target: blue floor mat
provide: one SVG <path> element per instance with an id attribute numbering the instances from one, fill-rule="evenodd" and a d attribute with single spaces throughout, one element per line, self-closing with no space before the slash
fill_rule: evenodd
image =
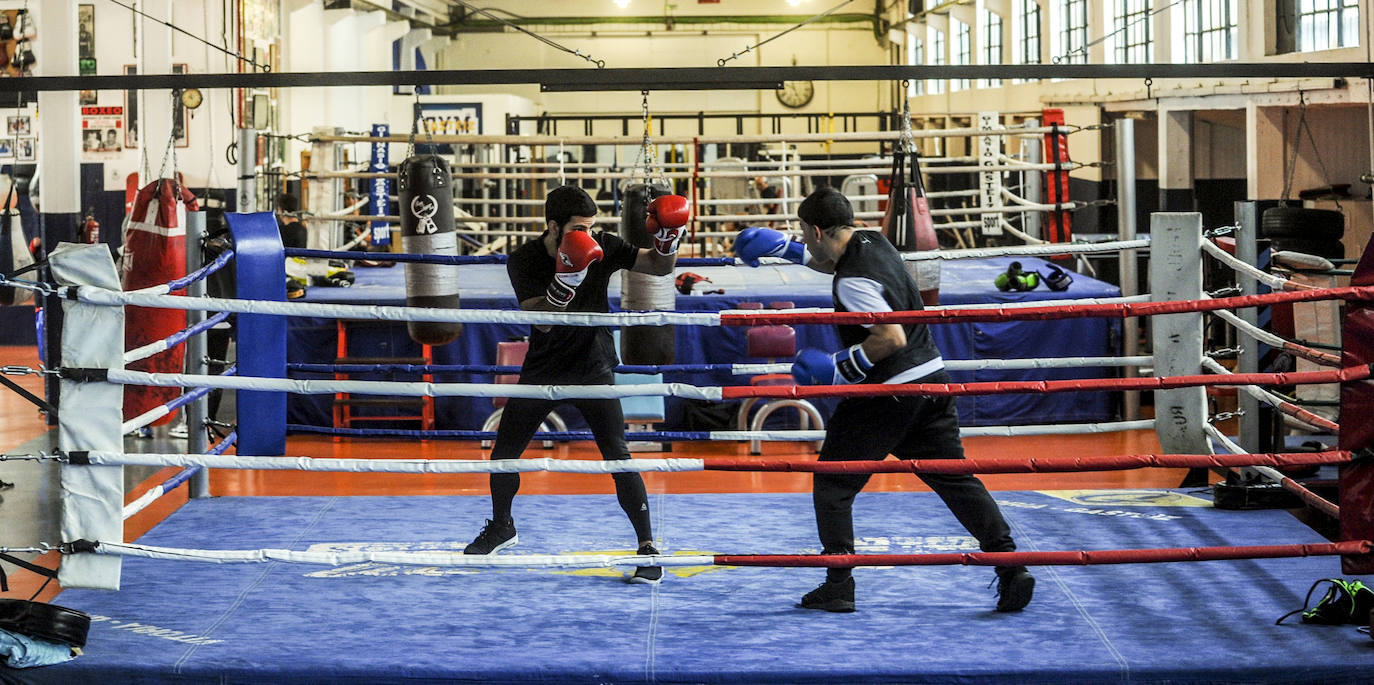
<path id="1" fill-rule="evenodd" d="M 1034 602 L 1021 614 L 994 613 L 993 570 L 979 567 L 907 567 L 856 570 L 858 613 L 830 614 L 794 608 L 795 602 L 824 578 L 822 569 L 675 567 L 660 586 L 627 585 L 617 570 L 482 570 L 361 564 L 334 568 L 289 564 L 214 564 L 127 559 L 121 592 L 65 591 L 56 602 L 94 615 L 87 653 L 68 664 L 26 671 L 0 669 L 0 681 L 31 683 L 420 683 L 441 682 L 752 683 L 911 682 L 960 683 L 1370 683 L 1374 643 L 1351 626 L 1274 625 L 1275 618 L 1299 606 L 1314 579 L 1340 575 L 1337 557 L 1082 567 L 1039 567 Z M 150 545 L 218 549 L 462 549 L 489 513 L 487 497 L 224 498 L 192 501 L 139 541 Z M 1283 511 L 1221 511 L 1197 494 L 1153 491 L 997 492 L 1021 550 L 1107 549 L 1321 542 L 1321 538 Z M 809 553 L 819 551 L 809 494 L 652 495 L 655 529 L 663 553 Z M 514 507 L 521 542 L 503 555 L 632 550 L 634 535 L 614 496 L 521 496 Z M 861 554 L 976 551 L 976 545 L 932 493 L 862 493 L 855 507 Z"/>

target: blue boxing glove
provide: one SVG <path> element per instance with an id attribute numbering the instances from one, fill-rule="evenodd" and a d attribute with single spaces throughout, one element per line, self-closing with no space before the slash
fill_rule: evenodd
<path id="1" fill-rule="evenodd" d="M 780 257 L 798 264 L 807 264 L 810 256 L 802 243 L 789 240 L 785 234 L 773 229 L 761 227 L 749 227 L 739 232 L 734 246 L 737 256 L 749 267 L 758 267 L 760 257 Z"/>
<path id="2" fill-rule="evenodd" d="M 791 373 L 798 384 L 809 385 L 837 385 L 858 383 L 864 380 L 873 365 L 864 352 L 861 345 L 857 344 L 832 354 L 814 349 L 804 349 L 796 355 Z"/>

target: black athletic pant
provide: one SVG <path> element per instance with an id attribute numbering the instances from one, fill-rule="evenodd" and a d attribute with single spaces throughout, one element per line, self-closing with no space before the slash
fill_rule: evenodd
<path id="1" fill-rule="evenodd" d="M 631 458 L 625 438 L 625 426 L 622 408 L 619 399 L 589 399 L 555 400 L 510 398 L 503 409 L 491 455 L 491 460 L 520 458 L 540 425 L 552 410 L 561 405 L 571 405 L 579 411 L 586 420 L 604 460 L 621 460 Z M 619 503 L 629 518 L 639 541 L 652 541 L 652 530 L 645 486 L 639 472 L 612 473 Z M 520 475 L 493 473 L 490 477 L 494 521 L 511 518 L 511 506 L 520 484 Z"/>
<path id="2" fill-rule="evenodd" d="M 964 455 L 958 432 L 958 423 L 953 397 L 850 397 L 839 404 L 829 422 L 820 457 L 821 461 L 884 460 L 890 453 L 902 459 L 935 458 L 962 459 Z M 978 478 L 970 474 L 917 474 L 944 502 L 957 519 L 979 542 L 981 550 L 987 552 L 1014 551 L 1016 547 L 999 507 Z M 853 554 L 855 550 L 852 511 L 854 499 L 870 478 L 870 474 L 815 474 L 813 484 L 813 498 L 820 540 L 826 554 Z M 837 582 L 849 577 L 851 568 L 828 569 L 827 580 Z M 931 376 L 925 382 L 946 382 Z"/>

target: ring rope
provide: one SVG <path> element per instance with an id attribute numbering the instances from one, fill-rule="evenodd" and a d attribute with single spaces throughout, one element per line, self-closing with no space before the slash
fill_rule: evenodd
<path id="1" fill-rule="evenodd" d="M 210 329 L 229 318 L 229 313 L 221 312 L 161 340 L 155 341 L 126 352 L 123 359 L 126 365 L 152 356 L 182 343 L 193 335 Z"/>
<path id="2" fill-rule="evenodd" d="M 1138 240 L 1091 243 L 1056 243 L 1049 246 L 1031 245 L 917 252 L 902 254 L 905 261 L 957 260 L 1007 256 L 1036 256 L 1066 254 L 1094 254 L 1149 247 L 1150 240 Z M 293 248 L 285 248 L 283 256 L 354 261 L 361 259 L 384 261 L 458 265 L 507 263 L 508 255 L 449 255 L 386 253 L 366 253 L 362 255 L 355 252 Z M 742 266 L 743 262 L 734 257 L 714 258 L 678 258 L 677 266 Z M 783 258 L 766 257 L 759 260 L 762 265 L 794 265 Z"/>
<path id="3" fill-rule="evenodd" d="M 1001 437 L 1047 435 L 1096 434 L 1153 429 L 1156 423 L 1153 419 L 1131 421 L 1073 424 L 1035 424 L 1031 425 L 960 427 L 960 437 Z M 725 441 L 766 440 L 788 442 L 814 442 L 824 440 L 824 430 L 746 431 L 663 431 L 625 432 L 626 441 L 666 442 L 712 440 Z M 348 428 L 287 423 L 287 432 L 359 437 L 384 437 L 426 439 L 493 440 L 497 431 L 442 429 Z M 566 441 L 591 440 L 595 436 L 589 431 L 539 431 L 530 439 L 544 441 Z"/>
<path id="4" fill-rule="evenodd" d="M 1210 311 L 1284 303 L 1339 299 L 1354 300 L 1374 300 L 1374 286 L 1353 286 L 1196 300 L 1073 305 L 977 308 L 973 307 L 887 312 L 825 312 L 802 309 L 768 312 L 732 313 L 677 312 L 563 313 L 530 311 L 442 309 L 377 305 L 350 305 L 298 302 L 293 303 L 204 297 L 187 297 L 114 291 L 90 286 L 50 286 L 38 284 L 39 290 L 90 304 L 110 306 L 137 306 L 295 316 L 457 323 L 500 323 L 603 326 L 610 325 L 674 325 L 747 326 L 773 324 L 859 324 L 912 323 L 921 324 L 998 322 L 1012 320 L 1053 320 L 1077 317 L 1092 318 L 1115 318 Z M 15 283 L 0 276 L 0 284 Z"/>
<path id="5" fill-rule="evenodd" d="M 1339 425 L 1321 416 L 1302 408 L 1258 387 L 1248 386 L 1237 386 L 1243 391 L 1260 401 L 1304 423 L 1313 428 L 1323 429 L 1335 432 L 1339 432 Z M 1217 374 L 1224 375 L 1233 375 L 1233 372 L 1211 358 L 1204 358 L 1202 362 L 1203 366 Z"/>
<path id="6" fill-rule="evenodd" d="M 121 424 L 121 434 L 126 434 L 144 428 L 158 419 L 168 415 L 185 405 L 197 400 L 208 394 L 214 388 L 206 387 L 197 387 L 196 389 L 181 395 L 168 402 L 153 408 Z M 230 366 L 223 375 L 234 375 L 236 371 L 236 366 Z M 196 387 L 187 385 L 182 387 Z"/>
<path id="7" fill-rule="evenodd" d="M 1144 366 L 1152 363 L 1153 356 L 1143 355 L 1124 357 L 1109 356 L 1099 357 L 1062 357 L 964 360 L 945 360 L 945 368 L 952 371 L 997 370 L 1132 366 Z M 521 366 L 511 366 L 470 364 L 437 365 L 397 364 L 339 364 L 287 363 L 286 370 L 316 373 L 366 373 L 370 372 L 435 373 L 514 374 L 521 372 Z M 620 365 L 613 370 L 617 373 L 645 375 L 679 373 L 729 373 L 733 375 L 748 375 L 790 373 L 793 366 L 791 362 L 779 363 L 728 364 L 722 363 L 665 365 Z"/>
<path id="8" fill-rule="evenodd" d="M 1241 332 L 1246 333 L 1259 342 L 1291 353 L 1319 365 L 1334 367 L 1340 366 L 1341 360 L 1339 355 L 1323 352 L 1285 339 L 1271 332 L 1245 321 L 1232 312 L 1224 310 L 1215 310 L 1213 314 L 1230 324 Z"/>
<path id="9" fill-rule="evenodd" d="M 1279 545 L 1198 547 L 1119 550 L 835 555 L 617 555 L 595 554 L 534 555 L 468 555 L 458 551 L 404 552 L 311 552 L 281 549 L 235 550 L 212 550 L 173 548 L 107 541 L 74 543 L 96 554 L 182 561 L 255 563 L 280 562 L 337 566 L 362 563 L 487 568 L 560 568 L 736 566 L 803 567 L 918 566 L 950 565 L 1009 566 L 1087 565 L 1230 560 L 1364 554 L 1374 547 L 1369 540 Z"/>
<path id="10" fill-rule="evenodd" d="M 1201 242 L 1203 251 L 1232 269 L 1255 279 L 1272 289 L 1289 291 L 1315 289 L 1315 286 L 1300 283 L 1265 272 L 1235 257 L 1211 241 L 1205 240 Z"/>
<path id="11" fill-rule="evenodd" d="M 146 492 L 136 500 L 124 506 L 122 513 L 123 520 L 127 520 L 143 510 L 165 494 L 172 491 L 181 484 L 188 480 L 204 468 L 199 465 L 194 465 L 183 469 L 165 481 Z M 231 432 L 222 440 L 207 451 L 206 455 L 220 455 L 237 441 L 237 432 Z"/>
<path id="12" fill-rule="evenodd" d="M 1249 465 L 1256 471 L 1278 483 L 1282 488 L 1292 493 L 1309 505 L 1335 519 L 1340 519 L 1338 506 L 1314 493 L 1294 480 L 1264 465 Z M 1243 453 L 1245 450 L 1226 436 L 1212 424 L 1203 424 L 1206 432 L 1233 453 Z"/>
<path id="13" fill-rule="evenodd" d="M 1230 466 L 1302 466 L 1346 463 L 1352 459 L 1349 451 L 1242 454 L 1147 454 L 1068 457 L 930 459 L 870 461 L 828 461 L 745 458 L 729 457 L 596 460 L 547 458 L 479 460 L 438 459 L 334 458 L 165 453 L 130 453 L 107 451 L 70 452 L 69 464 L 145 466 L 187 466 L 247 470 L 289 470 L 331 472 L 443 474 L 479 474 L 545 472 L 584 474 L 717 471 L 852 474 L 903 474 L 907 473 L 976 474 L 1047 473 L 1128 470 L 1147 468 L 1222 468 Z"/>
<path id="14" fill-rule="evenodd" d="M 142 293 L 164 294 L 183 289 L 193 283 L 203 279 L 223 268 L 234 256 L 234 250 L 225 250 L 213 261 L 186 275 L 166 283 L 136 290 L 129 292 Z"/>
<path id="15" fill-rule="evenodd" d="M 1278 385 L 1337 383 L 1369 379 L 1374 365 L 1356 365 L 1340 369 L 1298 372 L 1188 375 L 1181 376 L 985 382 L 783 386 L 699 386 L 682 383 L 653 383 L 626 385 L 558 385 L 475 383 L 442 383 L 407 381 L 314 380 L 151 373 L 121 369 L 62 368 L 62 376 L 76 380 L 101 381 L 124 385 L 211 388 L 281 392 L 310 395 L 347 393 L 415 397 L 498 397 L 555 400 L 666 396 L 714 401 L 754 398 L 802 399 L 828 397 L 931 396 L 953 396 L 1129 390 L 1150 390 L 1205 386 Z"/>

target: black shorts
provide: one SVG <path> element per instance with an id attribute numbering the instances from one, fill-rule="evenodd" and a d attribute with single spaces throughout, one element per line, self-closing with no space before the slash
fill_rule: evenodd
<path id="1" fill-rule="evenodd" d="M 949 396 L 881 396 L 844 399 L 838 406 L 828 422 L 820 457 L 823 461 L 883 460 L 890 454 L 900 459 L 915 459 L 964 458 L 954 397 Z M 927 382 L 943 382 L 929 377 Z"/>

